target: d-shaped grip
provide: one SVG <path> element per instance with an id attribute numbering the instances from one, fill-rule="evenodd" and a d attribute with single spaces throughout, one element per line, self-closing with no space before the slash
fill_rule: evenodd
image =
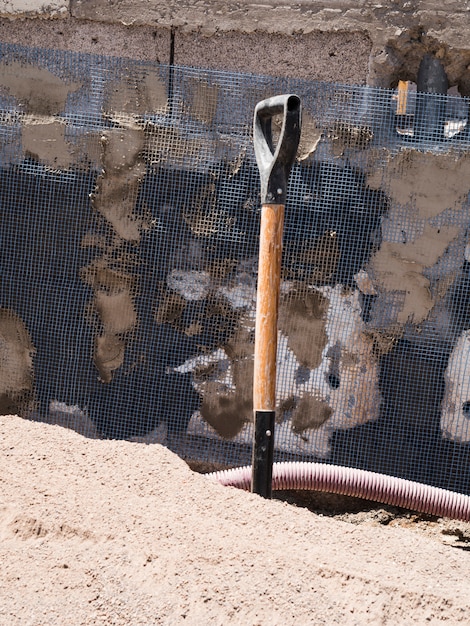
<path id="1" fill-rule="evenodd" d="M 262 204 L 285 204 L 287 183 L 291 168 L 294 162 L 300 138 L 301 124 L 301 106 L 299 97 L 292 94 L 286 94 L 273 97 L 260 102 L 255 106 L 254 121 L 254 149 L 260 175 Z M 282 114 L 282 125 L 277 145 L 273 147 L 272 122 L 273 116 Z"/>

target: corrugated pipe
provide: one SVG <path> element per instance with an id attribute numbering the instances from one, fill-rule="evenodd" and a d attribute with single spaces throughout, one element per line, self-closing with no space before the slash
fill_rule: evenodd
<path id="1" fill-rule="evenodd" d="M 358 469 L 318 463 L 298 462 L 273 463 L 273 475 L 272 486 L 273 490 L 305 490 L 325 492 L 350 496 L 371 500 L 428 514 L 466 521 L 470 521 L 470 496 L 431 486 L 391 476 Z M 232 486 L 246 490 L 251 490 L 252 468 L 247 466 L 206 474 L 208 478 L 227 486 Z"/>

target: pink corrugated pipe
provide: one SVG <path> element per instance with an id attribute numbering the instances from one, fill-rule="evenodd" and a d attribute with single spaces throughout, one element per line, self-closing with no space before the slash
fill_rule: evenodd
<path id="1" fill-rule="evenodd" d="M 273 490 L 305 490 L 325 492 L 357 497 L 433 515 L 466 521 L 470 521 L 470 496 L 431 486 L 391 476 L 363 470 L 319 463 L 297 462 L 273 463 L 273 475 L 272 486 Z M 252 468 L 247 466 L 207 474 L 208 478 L 227 486 L 232 486 L 246 490 L 251 490 Z"/>

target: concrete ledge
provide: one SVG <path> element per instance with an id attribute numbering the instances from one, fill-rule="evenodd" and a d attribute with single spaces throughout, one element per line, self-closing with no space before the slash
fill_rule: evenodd
<path id="1" fill-rule="evenodd" d="M 242 0 L 201 0 L 194 2 L 187 0 L 154 0 L 150 2 L 142 0 L 71 0 L 71 12 L 74 17 L 102 21 L 119 21 L 126 24 L 157 24 L 162 27 L 176 28 L 184 32 L 199 32 L 207 35 L 222 31 L 234 31 L 246 33 L 262 32 L 283 34 L 308 33 L 317 30 L 326 30 L 361 29 L 363 24 L 371 21 L 367 0 L 330 0 L 326 2 L 315 0 L 302 0 L 292 3 L 285 0 L 264 0 L 258 3 Z"/>
<path id="2" fill-rule="evenodd" d="M 383 44 L 398 31 L 422 26 L 423 31 L 451 46 L 465 48 L 468 44 L 468 33 L 470 29 L 470 3 L 466 0 L 366 0 L 297 0 L 291 3 L 284 0 L 261 0 L 257 2 L 249 0 L 5 0 L 0 0 L 0 17 L 16 18 L 21 17 L 63 18 L 69 15 L 79 20 L 135 26 L 150 26 L 160 28 L 177 29 L 183 33 L 213 34 L 219 32 L 260 33 L 290 35 L 303 33 L 341 31 L 366 31 L 374 45 Z"/>
<path id="3" fill-rule="evenodd" d="M 367 0 L 297 0 L 291 3 L 284 0 L 262 0 L 258 3 L 247 0 L 200 0 L 196 2 L 187 0 L 71 0 L 71 15 L 81 19 L 120 22 L 124 24 L 154 24 L 161 27 L 176 28 L 186 32 L 200 32 L 204 34 L 212 34 L 219 31 L 234 31 L 248 33 L 260 32 L 285 34 L 306 33 L 317 31 L 345 30 L 349 31 L 368 30 L 372 40 L 383 41 L 396 29 L 422 25 L 425 30 L 431 27 L 437 30 L 445 30 L 450 44 L 457 39 L 460 46 L 464 37 L 468 37 L 470 22 L 470 7 L 468 2 L 459 0 L 386 0 L 382 2 Z"/>
<path id="4" fill-rule="evenodd" d="M 68 0 L 0 0 L 0 17 L 8 16 L 9 17 L 34 17 L 57 18 L 66 17 L 69 13 L 69 4 Z"/>

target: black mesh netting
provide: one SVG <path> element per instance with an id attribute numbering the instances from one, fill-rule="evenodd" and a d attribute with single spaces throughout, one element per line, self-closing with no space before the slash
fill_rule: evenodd
<path id="1" fill-rule="evenodd" d="M 185 457 L 233 466 L 251 461 L 253 350 L 260 208 L 259 179 L 252 144 L 252 119 L 256 102 L 279 93 L 298 93 L 303 105 L 302 139 L 288 188 L 279 327 L 275 460 L 314 459 L 389 473 L 470 494 L 468 443 L 470 439 L 470 251 L 468 242 L 470 170 L 467 100 L 457 97 L 341 85 L 148 64 L 133 61 L 0 45 L 0 194 L 1 212 L 0 411 L 62 423 L 91 436 L 163 442 Z"/>

